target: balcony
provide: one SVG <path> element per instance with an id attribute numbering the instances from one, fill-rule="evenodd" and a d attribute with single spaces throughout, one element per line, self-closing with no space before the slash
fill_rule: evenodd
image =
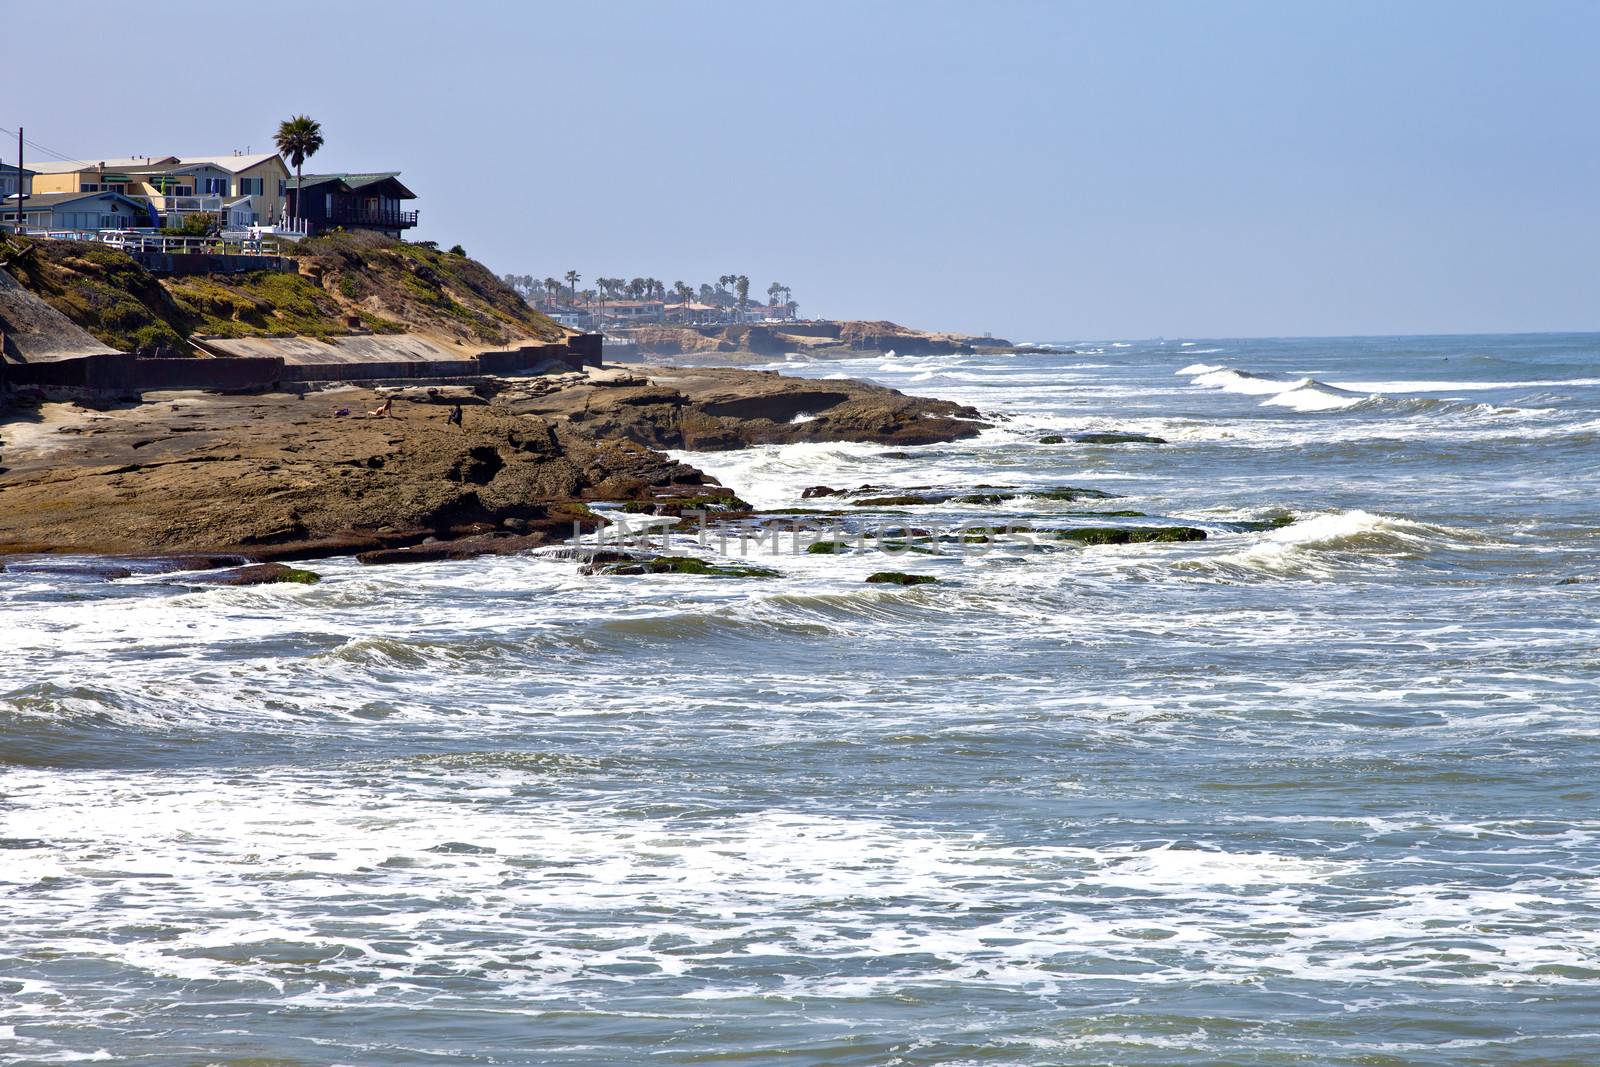
<path id="1" fill-rule="evenodd" d="M 326 225 L 359 226 L 395 230 L 413 227 L 418 224 L 418 212 L 414 210 L 403 210 L 396 207 L 370 206 L 357 203 L 345 203 L 335 202 L 324 220 L 318 220 Z"/>

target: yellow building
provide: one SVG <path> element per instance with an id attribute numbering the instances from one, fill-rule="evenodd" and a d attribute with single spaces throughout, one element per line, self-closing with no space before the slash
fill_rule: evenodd
<path id="1" fill-rule="evenodd" d="M 219 156 L 184 156 L 177 161 L 183 164 L 206 164 L 226 170 L 231 178 L 231 198 L 250 197 L 249 209 L 255 224 L 270 225 L 281 221 L 286 200 L 286 185 L 291 174 L 281 157 L 276 152 Z"/>
<path id="2" fill-rule="evenodd" d="M 38 193 L 87 193 L 109 191 L 148 201 L 167 225 L 179 225 L 187 215 L 203 212 L 220 215 L 229 228 L 274 224 L 282 218 L 289 172 L 281 157 L 274 153 L 200 157 L 125 157 L 92 162 L 45 163 L 34 165 L 33 190 Z"/>

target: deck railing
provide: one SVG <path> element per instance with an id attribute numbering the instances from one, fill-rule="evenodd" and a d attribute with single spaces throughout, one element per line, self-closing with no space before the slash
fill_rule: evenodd
<path id="1" fill-rule="evenodd" d="M 371 208 L 357 204 L 344 204 L 336 203 L 325 221 L 332 225 L 351 224 L 392 228 L 408 228 L 418 224 L 418 212 L 414 210 Z"/>
<path id="2" fill-rule="evenodd" d="M 255 256 L 280 256 L 282 247 L 279 241 L 268 238 L 241 238 L 175 236 L 134 231 L 28 230 L 26 235 L 48 239 L 94 241 L 122 251 L 176 254 L 192 254 L 199 253 Z"/>

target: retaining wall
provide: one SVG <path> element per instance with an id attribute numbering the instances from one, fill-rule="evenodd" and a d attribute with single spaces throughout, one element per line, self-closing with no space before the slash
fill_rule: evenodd
<path id="1" fill-rule="evenodd" d="M 291 272 L 297 270 L 297 260 L 285 257 L 205 253 L 175 253 L 148 251 L 129 251 L 129 255 L 151 273 L 165 275 L 225 274 L 240 274 L 259 271 Z"/>
<path id="2" fill-rule="evenodd" d="M 282 361 L 274 358 L 204 359 L 197 358 L 143 359 L 121 354 L 89 356 L 43 363 L 15 364 L 7 368 L 8 384 L 74 388 L 120 394 L 163 389 L 200 389 L 230 392 L 242 392 L 268 388 L 280 380 L 284 369 Z"/>

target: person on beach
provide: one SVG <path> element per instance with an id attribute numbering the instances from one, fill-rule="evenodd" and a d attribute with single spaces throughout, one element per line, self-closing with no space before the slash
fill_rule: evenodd
<path id="1" fill-rule="evenodd" d="M 384 418 L 391 417 L 392 411 L 393 397 L 385 399 L 383 404 L 376 409 L 369 412 L 369 417 L 375 417 Z"/>
<path id="2" fill-rule="evenodd" d="M 463 427 L 463 407 L 459 404 L 455 404 L 447 419 L 447 425 L 452 425 L 458 427 Z"/>

